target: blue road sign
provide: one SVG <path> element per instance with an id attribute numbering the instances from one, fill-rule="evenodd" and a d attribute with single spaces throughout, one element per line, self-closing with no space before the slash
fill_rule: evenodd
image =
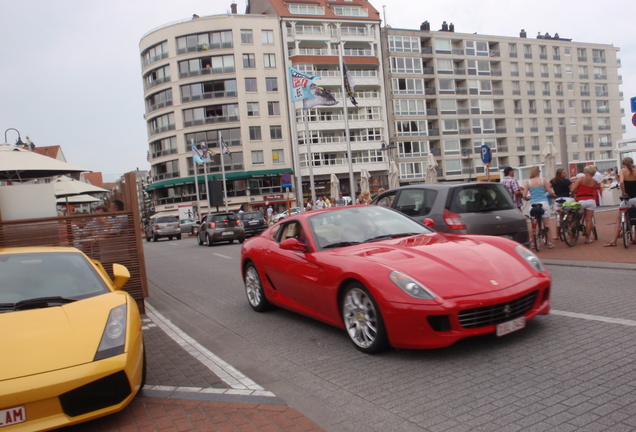
<path id="1" fill-rule="evenodd" d="M 491 150 L 489 146 L 485 144 L 484 143 L 481 147 L 481 158 L 483 163 L 486 164 L 491 162 L 492 157 Z"/>

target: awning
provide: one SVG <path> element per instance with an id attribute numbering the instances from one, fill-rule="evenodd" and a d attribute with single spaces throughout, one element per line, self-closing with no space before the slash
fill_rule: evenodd
<path id="1" fill-rule="evenodd" d="M 225 172 L 225 180 L 237 180 L 255 178 L 276 177 L 286 173 L 294 174 L 292 168 L 280 168 L 282 169 L 268 170 L 260 170 L 245 172 L 246 171 L 230 172 Z M 189 176 L 160 181 L 153 183 L 146 188 L 146 191 L 190 184 L 194 184 L 194 176 Z M 222 173 L 208 173 L 207 176 L 208 180 L 222 180 Z M 197 176 L 199 184 L 205 184 L 205 176 L 201 174 Z"/>

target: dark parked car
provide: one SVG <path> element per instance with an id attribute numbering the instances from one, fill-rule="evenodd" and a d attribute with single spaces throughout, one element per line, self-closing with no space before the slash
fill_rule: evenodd
<path id="1" fill-rule="evenodd" d="M 264 216 L 258 211 L 248 212 L 238 213 L 239 219 L 242 223 L 246 236 L 252 236 L 260 234 L 268 228 L 267 222 Z"/>
<path id="2" fill-rule="evenodd" d="M 476 234 L 494 235 L 509 238 L 525 245 L 529 245 L 529 235 L 527 221 L 524 215 L 517 209 L 504 186 L 498 183 L 485 183 L 444 183 L 409 185 L 385 192 L 374 198 L 372 204 L 383 205 L 397 210 L 422 223 L 427 217 L 434 221 L 434 229 L 442 233 Z"/>
<path id="3" fill-rule="evenodd" d="M 153 216 L 151 219 L 145 230 L 146 239 L 149 243 L 151 239 L 156 242 L 159 238 L 166 237 L 171 241 L 174 236 L 178 240 L 182 239 L 179 221 L 176 216 Z"/>
<path id="4" fill-rule="evenodd" d="M 199 245 L 207 244 L 207 246 L 211 246 L 216 242 L 226 241 L 232 244 L 234 240 L 239 240 L 239 243 L 243 243 L 245 239 L 245 232 L 239 219 L 236 213 L 230 212 L 224 212 L 220 213 L 215 213 L 204 216 L 199 227 L 199 231 L 197 237 Z"/>

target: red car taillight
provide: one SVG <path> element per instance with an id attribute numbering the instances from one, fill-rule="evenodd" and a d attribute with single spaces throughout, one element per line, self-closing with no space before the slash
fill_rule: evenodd
<path id="1" fill-rule="evenodd" d="M 216 223 L 214 222 L 210 222 L 209 224 L 209 228 L 212 229 L 214 229 L 216 227 Z"/>
<path id="2" fill-rule="evenodd" d="M 459 214 L 452 212 L 447 209 L 444 209 L 444 221 L 450 229 L 459 230 L 465 229 L 467 228 L 463 220 Z"/>

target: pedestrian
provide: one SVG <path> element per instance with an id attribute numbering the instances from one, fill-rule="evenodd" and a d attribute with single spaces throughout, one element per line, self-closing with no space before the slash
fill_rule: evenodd
<path id="1" fill-rule="evenodd" d="M 346 202 L 344 198 L 343 197 L 343 193 L 341 192 L 340 191 L 338 197 L 335 201 L 335 206 L 338 207 L 345 206 L 346 204 Z"/>
<path id="2" fill-rule="evenodd" d="M 581 204 L 584 214 L 586 229 L 584 235 L 586 238 L 585 243 L 588 244 L 593 242 L 590 237 L 593 226 L 593 219 L 595 208 L 596 210 L 598 195 L 598 189 L 600 189 L 600 185 L 593 177 L 596 172 L 596 168 L 592 165 L 587 165 L 584 169 L 584 176 L 578 178 L 572 185 L 570 189 L 575 196 L 577 201 Z"/>
<path id="3" fill-rule="evenodd" d="M 316 201 L 316 209 L 319 210 L 324 209 L 325 207 L 325 202 L 323 198 L 319 196 Z"/>
<path id="4" fill-rule="evenodd" d="M 622 162 L 623 168 L 619 171 L 621 194 L 629 196 L 628 204 L 628 208 L 636 204 L 636 171 L 632 157 L 625 157 Z M 602 246 L 606 247 L 611 247 L 615 246 L 620 232 L 620 212 L 618 212 L 613 239 Z M 636 242 L 636 239 L 632 239 L 632 242 Z"/>
<path id="5" fill-rule="evenodd" d="M 554 192 L 549 182 L 540 176 L 540 170 L 538 166 L 534 166 L 530 168 L 529 176 L 529 180 L 526 181 L 524 188 L 525 197 L 530 201 L 531 205 L 538 203 L 542 204 L 543 214 L 543 220 L 545 221 L 546 237 L 550 238 L 549 232 L 550 228 L 550 209 L 548 199 L 549 196 L 554 196 Z M 551 249 L 555 247 L 553 243 L 548 242 L 547 247 Z"/>
<path id="6" fill-rule="evenodd" d="M 271 205 L 269 205 L 269 206 L 267 209 L 267 218 L 268 224 L 272 224 L 273 220 L 273 211 L 274 211 Z"/>
<path id="7" fill-rule="evenodd" d="M 111 234 L 121 234 L 127 226 L 128 218 L 126 215 L 118 215 L 113 217 L 112 223 L 112 227 Z M 124 211 L 124 202 L 118 199 L 115 199 L 110 202 L 109 207 L 110 212 L 119 212 Z"/>
<path id="8" fill-rule="evenodd" d="M 308 200 L 305 208 L 305 211 L 311 211 L 312 209 L 312 201 L 310 200 Z"/>
<path id="9" fill-rule="evenodd" d="M 514 169 L 509 166 L 504 168 L 504 177 L 501 182 L 504 186 L 508 192 L 517 208 L 521 211 L 521 208 L 523 204 L 523 188 L 519 184 L 517 180 L 514 176 Z"/>

